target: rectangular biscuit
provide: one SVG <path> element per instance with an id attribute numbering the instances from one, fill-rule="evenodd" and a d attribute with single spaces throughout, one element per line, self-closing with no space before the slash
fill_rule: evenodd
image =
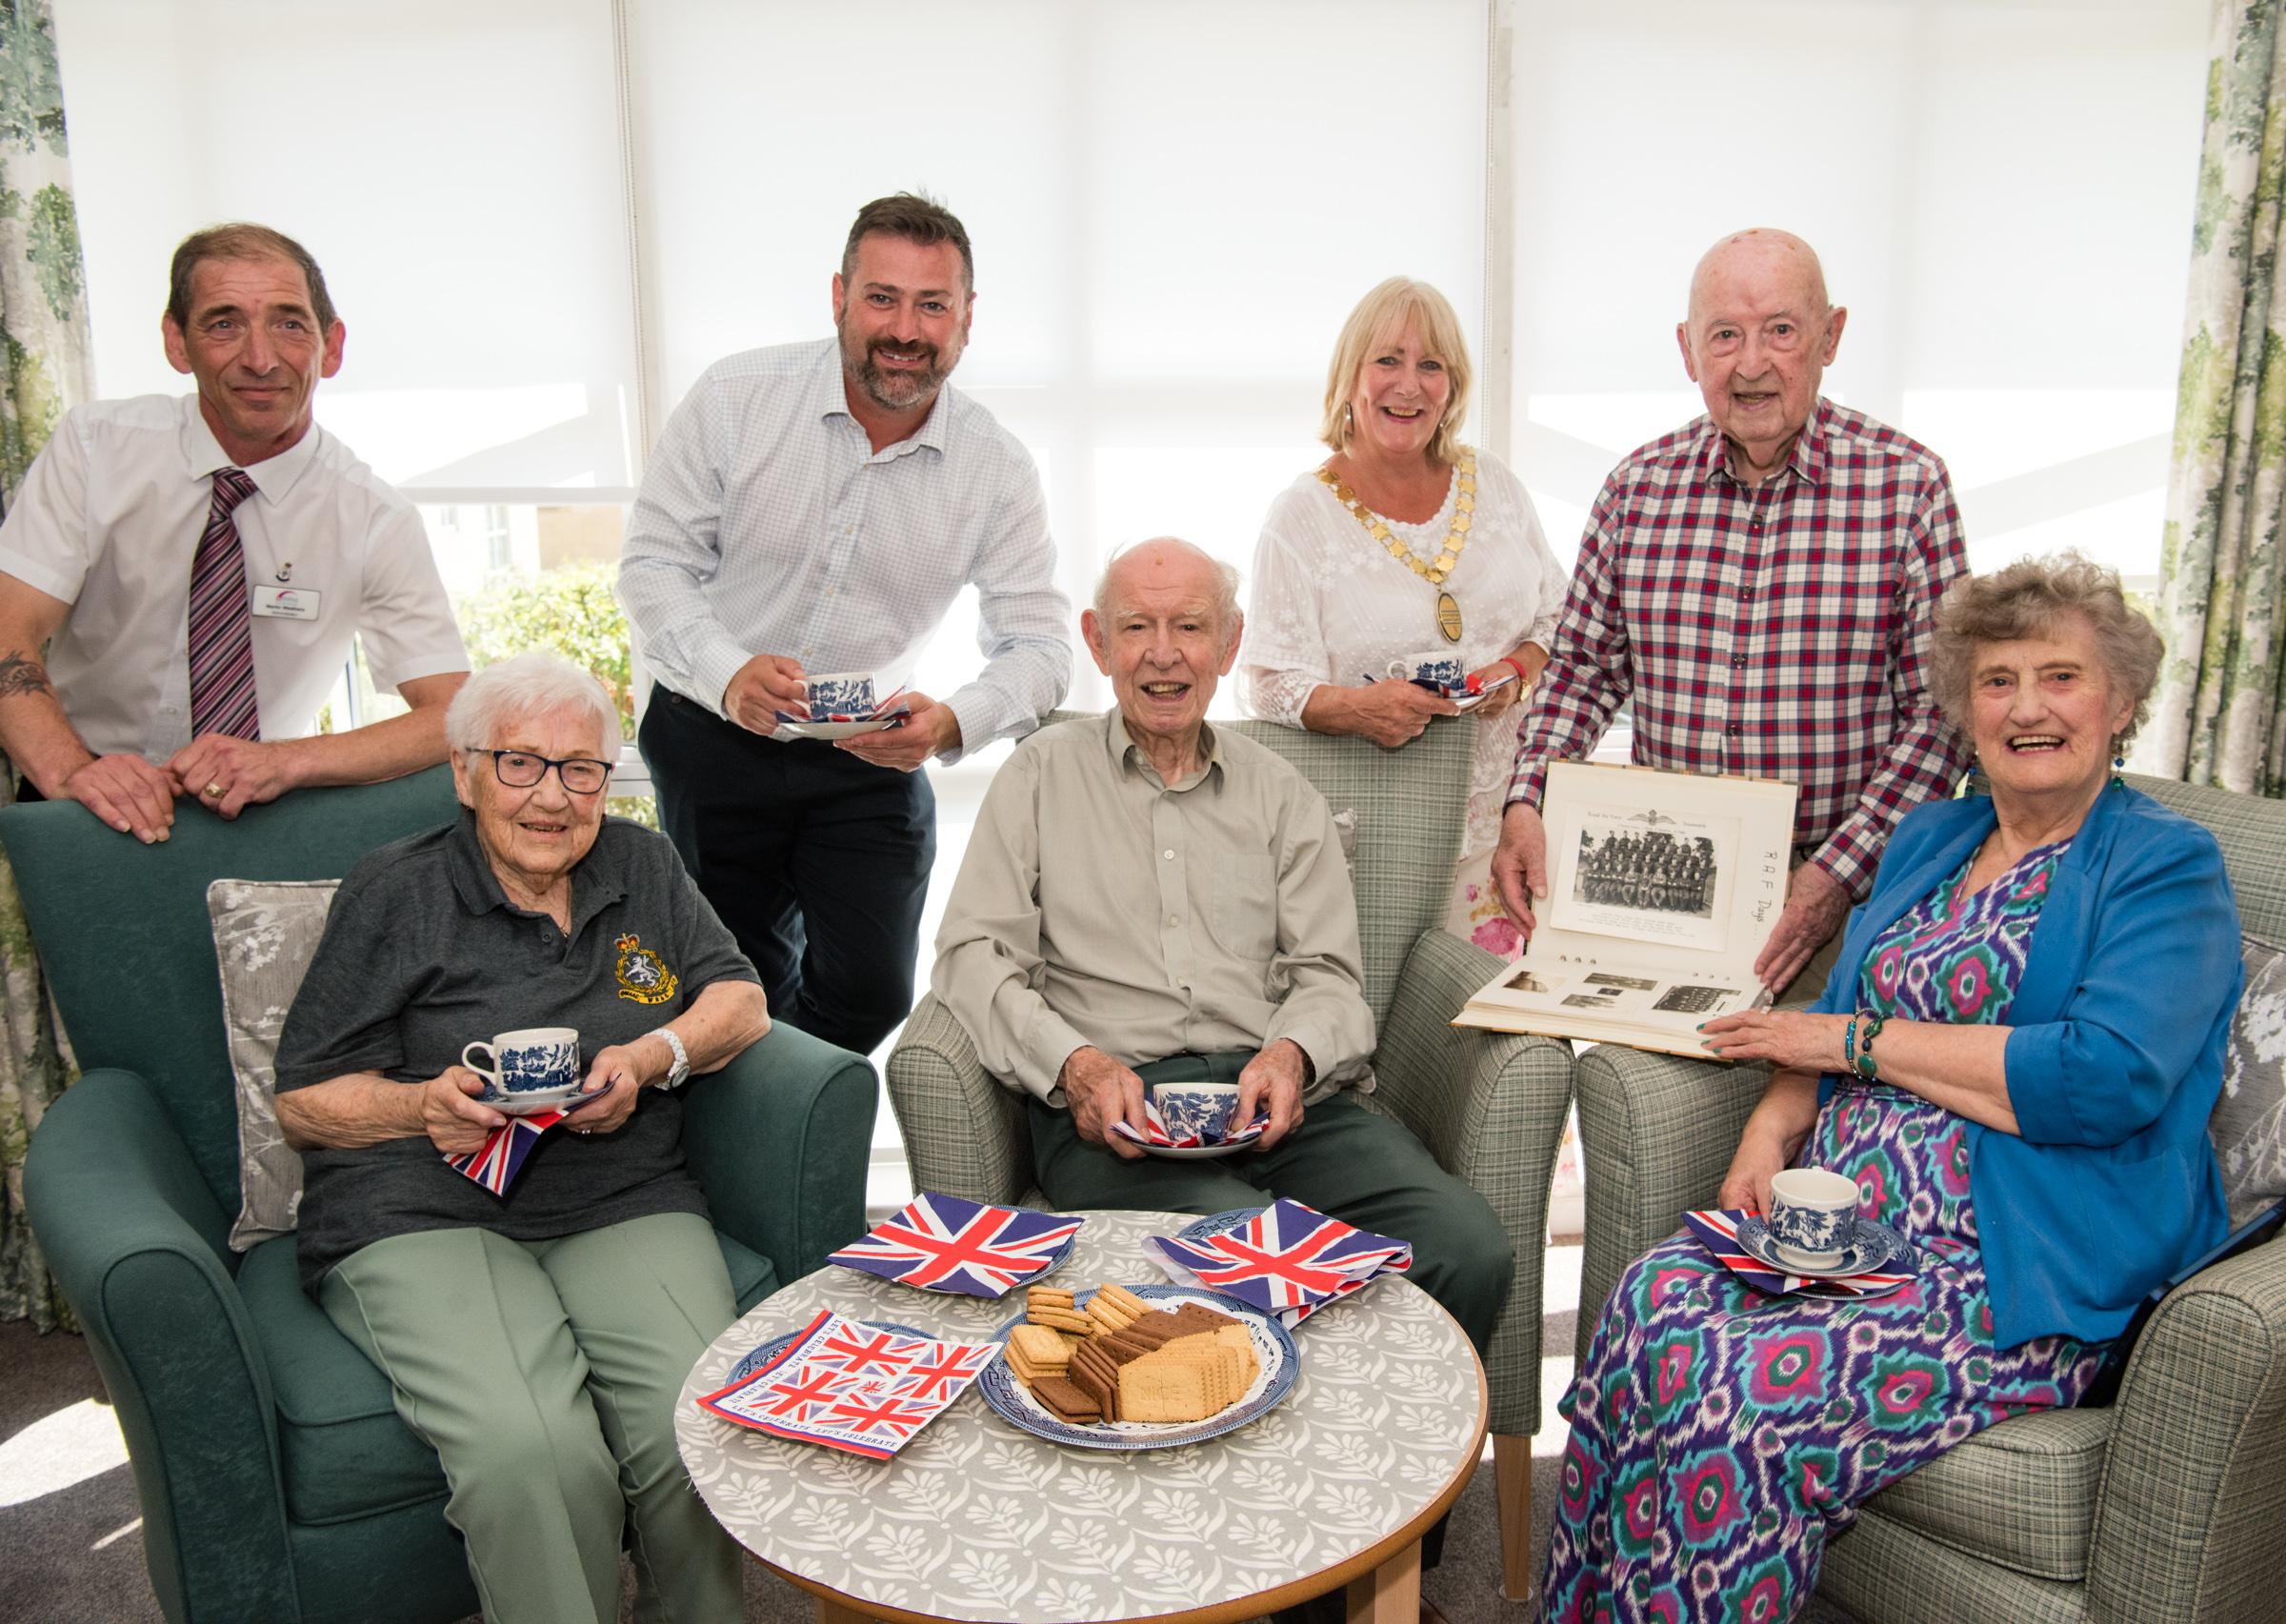
<path id="1" fill-rule="evenodd" d="M 1115 1305 L 1131 1314 L 1137 1314 L 1150 1312 L 1148 1303 L 1127 1288 L 1113 1283 L 1106 1283 L 1098 1288 L 1097 1301 L 1108 1298 Z"/>
<path id="2" fill-rule="evenodd" d="M 1071 1330 L 1084 1334 L 1095 1329 L 1094 1323 L 1083 1315 L 1052 1307 L 1033 1307 L 1028 1312 L 1028 1319 L 1031 1323 L 1061 1330 Z"/>
<path id="3" fill-rule="evenodd" d="M 1050 1412 L 1068 1423 L 1085 1424 L 1101 1418 L 1101 1407 L 1095 1398 L 1066 1379 L 1051 1377 L 1043 1380 L 1033 1390 L 1033 1394 Z"/>
<path id="4" fill-rule="evenodd" d="M 1068 1289 L 1033 1286 L 1027 1289 L 1027 1301 L 1029 1305 L 1048 1304 L 1071 1307 L 1073 1301 L 1073 1293 Z"/>
<path id="5" fill-rule="evenodd" d="M 1025 1359 L 1033 1365 L 1060 1368 L 1068 1361 L 1068 1349 L 1061 1336 L 1053 1328 L 1029 1323 L 1016 1327 L 1010 1334 L 1007 1345 L 1012 1354 L 1020 1351 Z"/>
<path id="6" fill-rule="evenodd" d="M 1123 1368 L 1119 1375 L 1118 1397 L 1122 1419 L 1138 1422 L 1173 1423 L 1203 1420 L 1215 1412 L 1209 1399 L 1206 1373 L 1198 1366 L 1182 1362 L 1138 1363 Z"/>
<path id="7" fill-rule="evenodd" d="M 1184 1327 L 1186 1333 L 1212 1332 L 1226 1327 L 1243 1327 L 1240 1321 L 1196 1303 L 1186 1302 L 1178 1306 L 1173 1316 Z"/>
<path id="8" fill-rule="evenodd" d="M 1117 1371 L 1109 1360 L 1091 1348 L 1084 1348 L 1075 1353 L 1068 1372 L 1068 1379 L 1094 1399 L 1104 1419 L 1119 1420 L 1117 1401 Z"/>

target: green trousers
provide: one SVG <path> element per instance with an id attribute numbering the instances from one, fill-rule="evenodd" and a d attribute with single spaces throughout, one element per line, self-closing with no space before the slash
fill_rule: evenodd
<path id="1" fill-rule="evenodd" d="M 439 1454 L 451 1492 L 446 1518 L 465 1537 L 471 1574 L 491 1624 L 617 1624 L 623 1529 L 632 1515 L 638 1587 L 635 1618 L 652 1624 L 737 1624 L 744 1614 L 740 1549 L 714 1520 L 690 1482 L 675 1442 L 672 1410 L 682 1383 L 702 1352 L 736 1316 L 732 1287 L 711 1226 L 693 1213 L 655 1214 L 546 1242 L 517 1242 L 480 1229 L 439 1230 L 390 1237 L 361 1249 L 326 1274 L 320 1295 L 326 1313 L 391 1380 L 397 1413 Z"/>
<path id="2" fill-rule="evenodd" d="M 1360 1108 L 1345 1093 L 1308 1107 L 1302 1125 L 1268 1151 L 1242 1151 L 1218 1159 L 1120 1158 L 1108 1149 L 1080 1140 L 1068 1113 L 1032 1098 L 1029 1113 L 1036 1176 L 1041 1189 L 1057 1209 L 1104 1208 L 1211 1214 L 1289 1197 L 1360 1229 L 1409 1241 L 1414 1253 L 1408 1277 L 1439 1302 L 1483 1353 L 1512 1283 L 1515 1255 L 1499 1218 L 1480 1193 L 1438 1166 L 1425 1146 L 1402 1124 Z M 1234 1082 L 1252 1053 L 1176 1056 L 1137 1068 L 1146 1085 L 1188 1081 Z"/>

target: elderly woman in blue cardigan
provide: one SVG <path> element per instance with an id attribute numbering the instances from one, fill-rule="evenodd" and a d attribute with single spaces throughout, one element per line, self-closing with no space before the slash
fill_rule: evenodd
<path id="1" fill-rule="evenodd" d="M 1956 583 L 1936 611 L 1936 695 L 1974 744 L 1991 792 L 1921 807 L 1900 823 L 1822 999 L 1812 1011 L 1750 1012 L 1706 1023 L 1709 1052 L 1774 1067 L 1719 1196 L 1724 1208 L 1767 1211 L 1773 1175 L 1790 1166 L 1826 1166 L 1856 1180 L 1862 1214 L 1899 1229 L 1924 1252 L 1915 1281 L 1888 1298 L 1766 1296 L 1730 1273 L 1686 1233 L 1632 1264 L 1614 1290 L 1567 1406 L 1574 1420 L 1543 1591 L 1547 1620 L 1789 1619 L 1815 1587 L 1824 1539 L 1851 1523 L 1859 1501 L 1989 1424 L 2033 1410 L 2076 1404 L 2141 1296 L 2222 1239 L 2227 1224 L 2218 1169 L 2204 1129 L 2219 1090 L 2226 1031 L 2242 987 L 2236 910 L 2215 839 L 2112 775 L 2118 750 L 2144 716 L 2161 649 L 2156 632 L 2123 602 L 2116 575 L 2070 554 Z"/>

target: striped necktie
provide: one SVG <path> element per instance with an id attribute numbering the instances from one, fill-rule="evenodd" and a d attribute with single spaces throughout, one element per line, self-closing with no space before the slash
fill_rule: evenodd
<path id="1" fill-rule="evenodd" d="M 260 737 L 251 632 L 250 599 L 241 542 L 232 512 L 256 488 L 242 469 L 229 466 L 214 472 L 211 511 L 194 557 L 189 602 L 189 661 L 192 736 L 216 732 L 254 741 Z"/>

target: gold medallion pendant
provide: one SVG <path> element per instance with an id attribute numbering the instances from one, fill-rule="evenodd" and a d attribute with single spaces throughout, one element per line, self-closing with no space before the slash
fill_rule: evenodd
<path id="1" fill-rule="evenodd" d="M 1450 644 L 1459 644 L 1463 633 L 1463 624 L 1459 606 L 1451 591 L 1440 591 L 1437 598 L 1436 620 L 1437 627 L 1445 641 Z"/>

